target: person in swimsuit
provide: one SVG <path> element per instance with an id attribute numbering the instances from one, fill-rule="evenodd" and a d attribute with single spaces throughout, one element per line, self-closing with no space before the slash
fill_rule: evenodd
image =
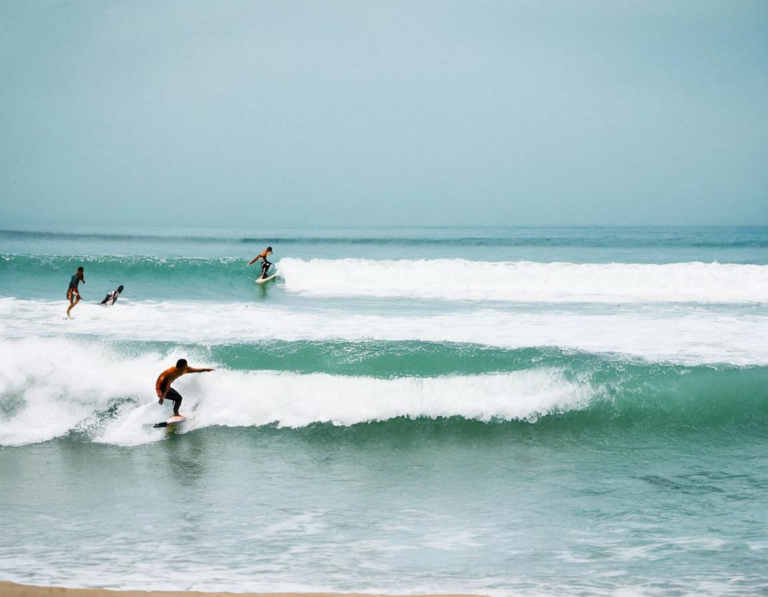
<path id="1" fill-rule="evenodd" d="M 106 295 L 106 297 L 102 300 L 100 304 L 109 306 L 114 305 L 125 286 L 121 285 L 117 289 L 110 292 Z"/>
<path id="2" fill-rule="evenodd" d="M 67 299 L 69 300 L 70 304 L 67 310 L 67 318 L 72 319 L 70 312 L 77 303 L 81 300 L 81 296 L 79 292 L 79 283 L 81 282 L 85 284 L 84 275 L 84 269 L 82 266 L 77 269 L 77 273 L 71 277 L 71 279 L 67 293 Z"/>
<path id="3" fill-rule="evenodd" d="M 262 279 L 267 277 L 267 273 L 272 264 L 272 263 L 267 260 L 267 256 L 272 253 L 272 247 L 266 247 L 268 248 L 259 255 L 249 262 L 249 266 L 260 260 L 263 260 L 262 266 L 262 273 L 261 277 Z"/>
<path id="4" fill-rule="evenodd" d="M 156 392 L 159 399 L 159 404 L 163 404 L 165 399 L 173 400 L 174 404 L 173 414 L 179 417 L 179 408 L 182 401 L 182 396 L 170 386 L 174 381 L 183 375 L 189 373 L 213 372 L 216 369 L 210 368 L 195 368 L 189 367 L 186 359 L 179 359 L 174 367 L 169 368 L 160 374 L 156 382 Z"/>

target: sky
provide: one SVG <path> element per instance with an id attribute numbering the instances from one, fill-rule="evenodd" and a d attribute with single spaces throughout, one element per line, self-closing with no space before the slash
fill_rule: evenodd
<path id="1" fill-rule="evenodd" d="M 114 0 L 4 0 L 0 5 L 0 215 L 6 225 L 85 224 L 92 225 L 271 226 L 760 225 L 768 225 L 768 3 L 764 0 L 482 0 L 280 1 Z"/>

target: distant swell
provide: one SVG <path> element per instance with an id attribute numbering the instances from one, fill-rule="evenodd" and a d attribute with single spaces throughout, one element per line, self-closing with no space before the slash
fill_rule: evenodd
<path id="1" fill-rule="evenodd" d="M 159 243 L 176 243 L 282 245 L 322 245 L 480 247 L 515 247 L 648 248 L 657 247 L 680 248 L 767 248 L 768 240 L 764 228 L 742 227 L 731 229 L 730 239 L 722 234 L 729 228 L 679 229 L 595 228 L 589 229 L 590 235 L 571 228 L 550 228 L 546 234 L 537 233 L 535 229 L 500 230 L 496 235 L 491 228 L 475 235 L 467 234 L 466 228 L 459 234 L 433 229 L 413 231 L 406 228 L 391 232 L 386 229 L 378 229 L 366 235 L 344 235 L 332 230 L 325 235 L 316 233 L 309 235 L 298 232 L 294 235 L 231 236 L 173 235 L 56 232 L 50 231 L 0 230 L 0 239 L 41 240 L 66 240 L 76 242 L 99 241 L 129 242 L 139 244 L 146 242 Z"/>

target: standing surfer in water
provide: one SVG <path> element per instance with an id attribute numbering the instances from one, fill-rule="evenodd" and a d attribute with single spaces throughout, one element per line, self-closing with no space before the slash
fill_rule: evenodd
<path id="1" fill-rule="evenodd" d="M 68 319 L 72 319 L 70 312 L 77 303 L 81 300 L 81 296 L 79 292 L 79 283 L 81 282 L 85 284 L 84 275 L 84 269 L 81 265 L 77 270 L 76 274 L 72 276 L 67 293 L 67 298 L 70 303 L 66 313 Z"/>
<path id="2" fill-rule="evenodd" d="M 262 266 L 262 272 L 261 279 L 267 278 L 267 273 L 272 264 L 272 263 L 267 260 L 267 256 L 272 253 L 272 247 L 266 247 L 268 248 L 259 255 L 249 262 L 249 266 L 260 260 L 263 260 Z"/>
<path id="3" fill-rule="evenodd" d="M 189 373 L 211 372 L 216 370 L 212 368 L 195 368 L 189 367 L 186 359 L 179 359 L 174 367 L 169 368 L 160 374 L 156 382 L 156 392 L 159 399 L 159 404 L 163 404 L 165 399 L 174 400 L 174 406 L 173 412 L 175 416 L 179 416 L 179 408 L 182 401 L 182 396 L 170 386 L 174 381 L 183 375 Z"/>

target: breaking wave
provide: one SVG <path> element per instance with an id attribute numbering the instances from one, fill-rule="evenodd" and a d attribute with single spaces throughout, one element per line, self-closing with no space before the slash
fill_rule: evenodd
<path id="1" fill-rule="evenodd" d="M 467 301 L 618 303 L 690 302 L 697 303 L 753 303 L 768 302 L 768 266 L 709 263 L 645 264 L 592 264 L 513 262 L 478 262 L 459 259 L 415 260 L 319 259 L 305 260 L 286 258 L 280 261 L 278 272 L 289 292 L 323 296 L 359 296 L 393 298 L 437 299 Z"/>
<path id="2" fill-rule="evenodd" d="M 553 365 L 543 361 L 521 370 L 473 375 L 445 375 L 433 377 L 375 377 L 368 375 L 339 375 L 222 368 L 210 374 L 188 375 L 175 385 L 185 398 L 182 410 L 190 415 L 183 432 L 212 427 L 271 427 L 295 429 L 316 425 L 347 426 L 404 420 L 456 420 L 500 424 L 546 425 L 551 420 L 573 426 L 609 429 L 616 425 L 646 425 L 651 429 L 718 428 L 730 424 L 767 426 L 768 414 L 768 367 L 688 367 L 625 363 Z M 104 344 L 57 339 L 30 338 L 0 341 L 0 445 L 11 446 L 41 442 L 72 434 L 81 435 L 91 441 L 133 446 L 166 438 L 165 430 L 150 427 L 168 416 L 170 407 L 158 405 L 153 386 L 158 373 L 178 358 L 192 356 L 179 347 L 122 351 Z M 197 365 L 219 366 L 216 362 L 193 362 Z"/>
<path id="3" fill-rule="evenodd" d="M 594 312 L 588 309 L 568 310 L 518 311 L 511 307 L 490 309 L 472 307 L 458 311 L 425 313 L 417 308 L 392 307 L 366 311 L 333 308 L 281 306 L 262 302 L 249 304 L 181 301 L 132 301 L 123 298 L 113 309 L 88 302 L 77 307 L 74 321 L 63 320 L 66 301 L 32 301 L 0 298 L 0 334 L 7 338 L 23 338 L 29 336 L 99 337 L 113 341 L 155 341 L 194 344 L 241 344 L 276 340 L 288 342 L 339 340 L 353 342 L 374 340 L 392 342 L 414 341 L 463 343 L 506 348 L 553 347 L 599 353 L 614 353 L 687 364 L 724 363 L 743 365 L 768 364 L 768 315 L 763 307 L 732 308 L 660 306 L 651 309 L 620 307 Z"/>

